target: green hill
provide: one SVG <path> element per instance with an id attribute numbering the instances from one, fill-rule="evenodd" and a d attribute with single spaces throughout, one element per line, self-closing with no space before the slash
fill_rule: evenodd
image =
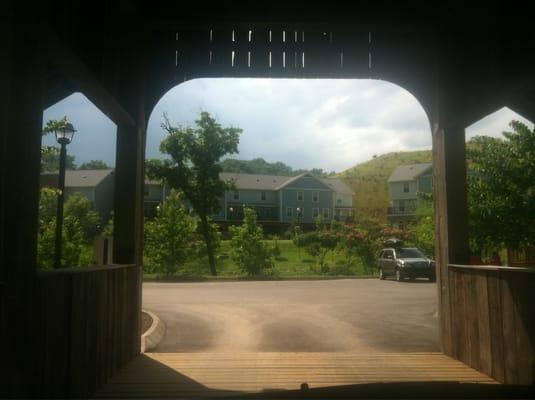
<path id="1" fill-rule="evenodd" d="M 389 190 L 387 180 L 396 167 L 403 165 L 431 162 L 432 158 L 431 150 L 426 150 L 422 151 L 402 152 L 389 153 L 382 155 L 337 174 L 337 176 L 350 186 L 355 193 L 354 200 L 354 204 L 357 210 L 357 215 L 376 215 L 381 218 L 386 220 L 386 212 L 389 205 Z"/>

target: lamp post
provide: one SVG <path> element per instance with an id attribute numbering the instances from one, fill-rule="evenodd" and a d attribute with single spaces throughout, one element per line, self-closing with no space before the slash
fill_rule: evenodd
<path id="1" fill-rule="evenodd" d="M 72 142 L 74 135 L 76 131 L 71 123 L 68 122 L 67 117 L 64 117 L 61 124 L 54 129 L 56 140 L 61 146 L 60 155 L 60 160 L 58 182 L 58 195 L 57 208 L 56 229 L 55 242 L 54 265 L 55 268 L 61 268 L 62 243 L 63 213 L 64 200 L 65 178 L 66 156 L 66 145 Z"/>

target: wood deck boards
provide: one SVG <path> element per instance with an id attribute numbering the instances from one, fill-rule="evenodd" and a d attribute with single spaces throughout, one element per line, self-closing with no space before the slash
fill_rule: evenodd
<path id="1" fill-rule="evenodd" d="M 106 385 L 98 391 L 97 397 L 143 397 L 147 398 L 170 397 L 180 398 L 221 396 L 237 393 L 257 393 L 269 390 L 298 390 L 302 383 L 307 383 L 310 388 L 314 388 L 363 383 L 392 382 L 432 382 L 497 383 L 493 379 L 467 366 L 440 353 L 390 353 L 370 354 L 348 353 L 296 353 L 287 352 L 283 353 L 150 353 L 139 356 L 124 368 Z"/>

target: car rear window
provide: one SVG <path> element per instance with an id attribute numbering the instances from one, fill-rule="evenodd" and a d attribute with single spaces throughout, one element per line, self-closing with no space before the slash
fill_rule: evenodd
<path id="1" fill-rule="evenodd" d="M 397 257 L 402 259 L 407 258 L 425 258 L 425 257 L 422 252 L 421 252 L 417 249 L 410 249 L 412 248 L 405 249 L 401 248 L 396 250 L 397 256 Z"/>

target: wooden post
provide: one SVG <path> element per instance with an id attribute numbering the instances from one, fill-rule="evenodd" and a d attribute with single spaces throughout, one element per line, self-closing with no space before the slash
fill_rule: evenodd
<path id="1" fill-rule="evenodd" d="M 136 304 L 129 318 L 130 329 L 135 332 L 131 337 L 133 342 L 129 344 L 131 358 L 139 353 L 141 348 L 141 295 L 143 252 L 143 224 L 144 168 L 146 127 L 144 80 L 139 74 L 131 78 L 130 87 L 139 88 L 129 95 L 133 98 L 137 99 L 134 105 L 136 124 L 132 125 L 118 123 L 117 131 L 116 161 L 113 254 L 113 263 L 128 264 L 135 264 L 137 268 L 137 286 L 135 291 L 130 292 L 128 302 Z M 128 104 L 128 100 L 121 103 Z"/>
<path id="2" fill-rule="evenodd" d="M 26 381 L 31 369 L 32 341 L 31 321 L 33 317 L 30 311 L 33 282 L 36 268 L 41 133 L 42 125 L 42 84 L 43 56 L 40 49 L 44 48 L 39 33 L 42 27 L 31 15 L 39 15 L 38 8 L 31 14 L 18 12 L 14 3 L 8 1 L 0 21 L 0 51 L 3 55 L 0 61 L 0 165 L 0 338 L 5 345 L 4 365 L 9 365 L 0 375 L 0 397 L 25 397 L 32 391 Z"/>
<path id="3" fill-rule="evenodd" d="M 469 257 L 468 236 L 468 220 L 466 170 L 465 134 L 464 127 L 457 125 L 446 125 L 434 120 L 433 125 L 433 164 L 435 207 L 435 232 L 438 298 L 439 302 L 440 334 L 442 350 L 446 355 L 452 355 L 453 343 L 451 322 L 450 289 L 448 277 L 448 263 L 455 263 L 462 264 L 467 262 Z"/>

